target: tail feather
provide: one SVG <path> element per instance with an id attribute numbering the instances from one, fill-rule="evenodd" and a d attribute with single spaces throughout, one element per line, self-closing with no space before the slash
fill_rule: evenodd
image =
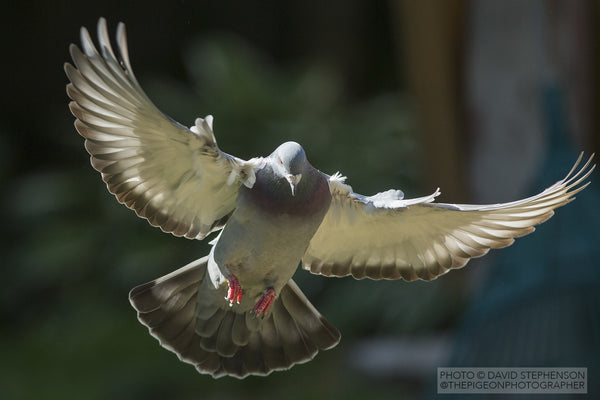
<path id="1" fill-rule="evenodd" d="M 195 314 L 196 324 L 196 333 L 203 337 L 210 337 L 217 334 L 218 331 L 224 316 L 227 310 L 220 308 L 216 308 L 213 306 L 207 306 L 206 309 L 210 309 L 212 311 L 206 319 L 203 319 L 202 316 L 197 313 Z"/>
<path id="2" fill-rule="evenodd" d="M 281 292 L 280 297 L 284 307 L 292 318 L 297 323 L 300 330 L 309 337 L 311 341 L 320 349 L 328 349 L 336 345 L 339 341 L 340 335 L 339 331 L 322 316 L 304 295 L 294 282 L 291 279 Z"/>
<path id="3" fill-rule="evenodd" d="M 296 323 L 287 310 L 283 305 L 281 301 L 280 301 L 273 305 L 275 307 L 273 314 L 274 323 L 277 328 L 277 332 L 280 339 L 282 348 L 287 358 L 292 362 L 305 359 L 307 355 L 314 356 L 318 350 L 316 346 L 310 341 L 306 340 L 305 335 Z"/>
<path id="4" fill-rule="evenodd" d="M 130 299 L 135 299 L 135 307 L 140 313 L 147 314 L 165 307 L 177 307 L 177 303 L 184 306 L 182 299 L 186 303 L 190 293 L 185 290 L 191 288 L 197 290 L 197 284 L 202 281 L 207 269 L 201 266 L 206 264 L 209 256 L 205 256 L 169 274 L 150 282 L 136 287 L 130 291 L 129 295 Z M 153 296 L 140 296 L 140 294 L 152 290 Z M 156 302 L 156 298 L 168 299 L 170 303 Z"/>
<path id="5" fill-rule="evenodd" d="M 275 370 L 289 369 L 294 364 L 305 362 L 313 358 L 319 350 L 331 348 L 339 342 L 340 333 L 320 315 L 291 279 L 282 290 L 265 319 L 256 318 L 248 312 L 238 312 L 236 307 L 228 307 L 226 302 L 209 281 L 205 280 L 207 257 L 204 257 L 170 274 L 135 288 L 130 293 L 130 302 L 137 311 L 140 322 L 148 327 L 151 335 L 157 338 L 162 346 L 177 354 L 180 360 L 194 365 L 199 372 L 210 374 L 215 378 L 227 375 L 243 378 L 248 375 L 266 375 Z"/>
<path id="6" fill-rule="evenodd" d="M 291 364 L 286 360 L 285 353 L 283 350 L 282 345 L 272 318 L 264 319 L 260 332 L 261 346 L 261 355 L 265 365 L 268 370 L 275 370 L 284 369 Z M 310 357 L 311 359 L 314 355 L 312 353 Z"/>
<path id="7" fill-rule="evenodd" d="M 232 336 L 232 330 L 234 319 L 238 316 L 232 312 L 227 312 L 224 317 L 219 328 L 218 334 L 216 338 L 216 352 L 221 355 L 225 357 L 232 357 L 237 352 L 239 348 L 234 342 Z"/>
<path id="8" fill-rule="evenodd" d="M 240 347 L 246 346 L 248 344 L 251 332 L 257 329 L 251 329 L 246 322 L 246 314 L 237 314 L 234 322 L 232 328 L 231 333 L 232 339 L 235 344 Z"/>

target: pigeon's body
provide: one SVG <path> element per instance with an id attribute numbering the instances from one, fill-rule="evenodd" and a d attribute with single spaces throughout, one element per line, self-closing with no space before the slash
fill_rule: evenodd
<path id="1" fill-rule="evenodd" d="M 256 172 L 256 180 L 252 188 L 241 187 L 239 192 L 235 210 L 217 240 L 209 259 L 209 272 L 216 289 L 232 274 L 243 283 L 243 297 L 239 307 L 242 311 L 251 310 L 260 296 L 271 287 L 278 294 L 282 287 L 289 281 L 296 270 L 311 240 L 322 221 L 330 205 L 331 197 L 327 177 L 307 162 L 300 173 L 302 176 L 292 195 L 288 181 L 273 171 L 279 161 L 277 157 L 270 156 Z M 273 225 L 282 228 L 274 230 Z"/>
<path id="2" fill-rule="evenodd" d="M 76 128 L 84 138 L 92 163 L 117 199 L 163 231 L 193 239 L 204 239 L 209 233 L 222 230 L 208 255 L 165 276 L 132 289 L 129 300 L 138 312 L 138 318 L 162 344 L 182 360 L 195 365 L 198 371 L 216 376 L 264 375 L 311 359 L 320 350 L 336 346 L 341 336 L 310 303 L 291 279 L 300 262 L 305 270 L 328 276 L 380 279 L 431 280 L 493 249 L 507 246 L 553 215 L 553 210 L 573 200 L 573 196 L 587 186 L 586 180 L 593 170 L 592 157 L 578 170 L 581 157 L 565 178 L 532 197 L 508 203 L 489 205 L 466 205 L 433 203 L 439 191 L 421 198 L 404 199 L 400 190 L 391 190 L 368 197 L 355 193 L 340 174 L 327 175 L 312 167 L 299 143 L 285 142 L 268 157 L 245 161 L 219 150 L 212 130 L 212 117 L 198 118 L 189 130 L 165 116 L 150 101 L 135 78 L 129 60 L 123 23 L 117 29 L 118 56 L 112 49 L 103 18 L 98 23 L 99 53 L 85 28 L 81 32 L 82 50 L 72 44 L 70 50 L 75 66 L 64 64 L 70 83 L 67 88 Z"/>

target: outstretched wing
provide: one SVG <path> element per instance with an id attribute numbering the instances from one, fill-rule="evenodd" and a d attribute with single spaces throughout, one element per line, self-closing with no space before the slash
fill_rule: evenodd
<path id="1" fill-rule="evenodd" d="M 303 267 L 314 273 L 329 276 L 342 276 L 351 275 L 358 279 L 366 278 L 379 279 L 431 280 L 451 269 L 463 267 L 471 258 L 484 255 L 492 248 L 500 248 L 512 244 L 516 238 L 534 231 L 534 226 L 543 222 L 552 216 L 555 208 L 562 206 L 574 199 L 574 195 L 586 187 L 585 180 L 596 166 L 591 164 L 593 155 L 581 169 L 576 171 L 583 154 L 566 177 L 535 196 L 509 203 L 490 205 L 461 205 L 432 203 L 440 191 L 424 198 L 403 200 L 401 191 L 390 191 L 367 197 L 353 193 L 351 186 L 345 185 L 338 174 L 330 178 L 330 186 L 333 198 L 331 207 L 313 238 L 303 258 Z"/>
<path id="2" fill-rule="evenodd" d="M 117 199 L 153 225 L 175 235 L 201 239 L 211 232 L 220 228 L 233 210 L 239 187 L 243 184 L 252 187 L 257 160 L 245 161 L 222 152 L 218 147 L 212 131 L 212 116 L 195 120 L 195 126 L 189 129 L 172 120 L 161 112 L 146 95 L 133 74 L 129 59 L 124 24 L 120 23 L 117 30 L 118 56 L 113 50 L 108 36 L 105 19 L 101 18 L 98 23 L 99 53 L 94 45 L 87 30 L 81 29 L 82 52 L 74 43 L 69 48 L 75 67 L 66 62 L 65 71 L 71 83 L 67 84 L 67 92 L 72 101 L 69 106 L 76 119 L 75 128 L 85 139 L 85 146 L 90 155 L 93 167 L 100 172 L 109 190 Z"/>

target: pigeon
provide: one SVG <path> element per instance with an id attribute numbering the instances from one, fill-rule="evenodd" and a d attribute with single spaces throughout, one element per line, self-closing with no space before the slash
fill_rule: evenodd
<path id="1" fill-rule="evenodd" d="M 567 176 L 535 196 L 508 203 L 489 205 L 469 205 L 434 203 L 440 191 L 419 198 L 405 199 L 401 190 L 389 190 L 369 197 L 354 192 L 340 173 L 326 174 L 311 166 L 301 145 L 292 141 L 282 144 L 268 156 L 244 160 L 220 151 L 213 133 L 213 117 L 197 118 L 190 129 L 165 116 L 149 99 L 135 77 L 129 60 L 124 23 L 120 23 L 116 31 L 117 54 L 111 45 L 105 19 L 101 18 L 97 25 L 98 49 L 83 26 L 81 30 L 81 49 L 73 44 L 69 47 L 73 64 L 65 63 L 70 110 L 75 117 L 75 128 L 84 139 L 92 164 L 117 200 L 157 227 L 176 236 L 199 240 L 217 231 L 209 254 L 167 275 L 132 289 L 128 297 L 140 321 L 161 344 L 203 374 L 243 378 L 249 375 L 264 375 L 312 360 L 319 350 L 330 349 L 340 341 L 340 333 L 309 301 L 291 278 L 300 265 L 315 275 L 378 279 L 430 280 L 465 265 L 471 258 L 483 256 L 491 249 L 509 246 L 517 238 L 533 232 L 535 226 L 553 216 L 553 210 L 566 204 L 590 183 L 586 181 L 594 168 L 593 155 L 581 166 L 583 152 Z"/>

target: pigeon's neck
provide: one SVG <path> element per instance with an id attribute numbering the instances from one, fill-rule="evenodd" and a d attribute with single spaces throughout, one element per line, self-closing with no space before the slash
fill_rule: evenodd
<path id="1" fill-rule="evenodd" d="M 251 189 L 241 187 L 240 196 L 266 213 L 271 214 L 285 214 L 293 216 L 304 217 L 320 214 L 324 215 L 331 201 L 331 195 L 326 177 L 317 170 L 309 166 L 305 170 L 299 183 L 296 188 L 295 195 L 293 195 L 288 181 L 284 178 L 274 173 L 271 166 L 267 165 L 256 173 L 256 182 Z"/>

